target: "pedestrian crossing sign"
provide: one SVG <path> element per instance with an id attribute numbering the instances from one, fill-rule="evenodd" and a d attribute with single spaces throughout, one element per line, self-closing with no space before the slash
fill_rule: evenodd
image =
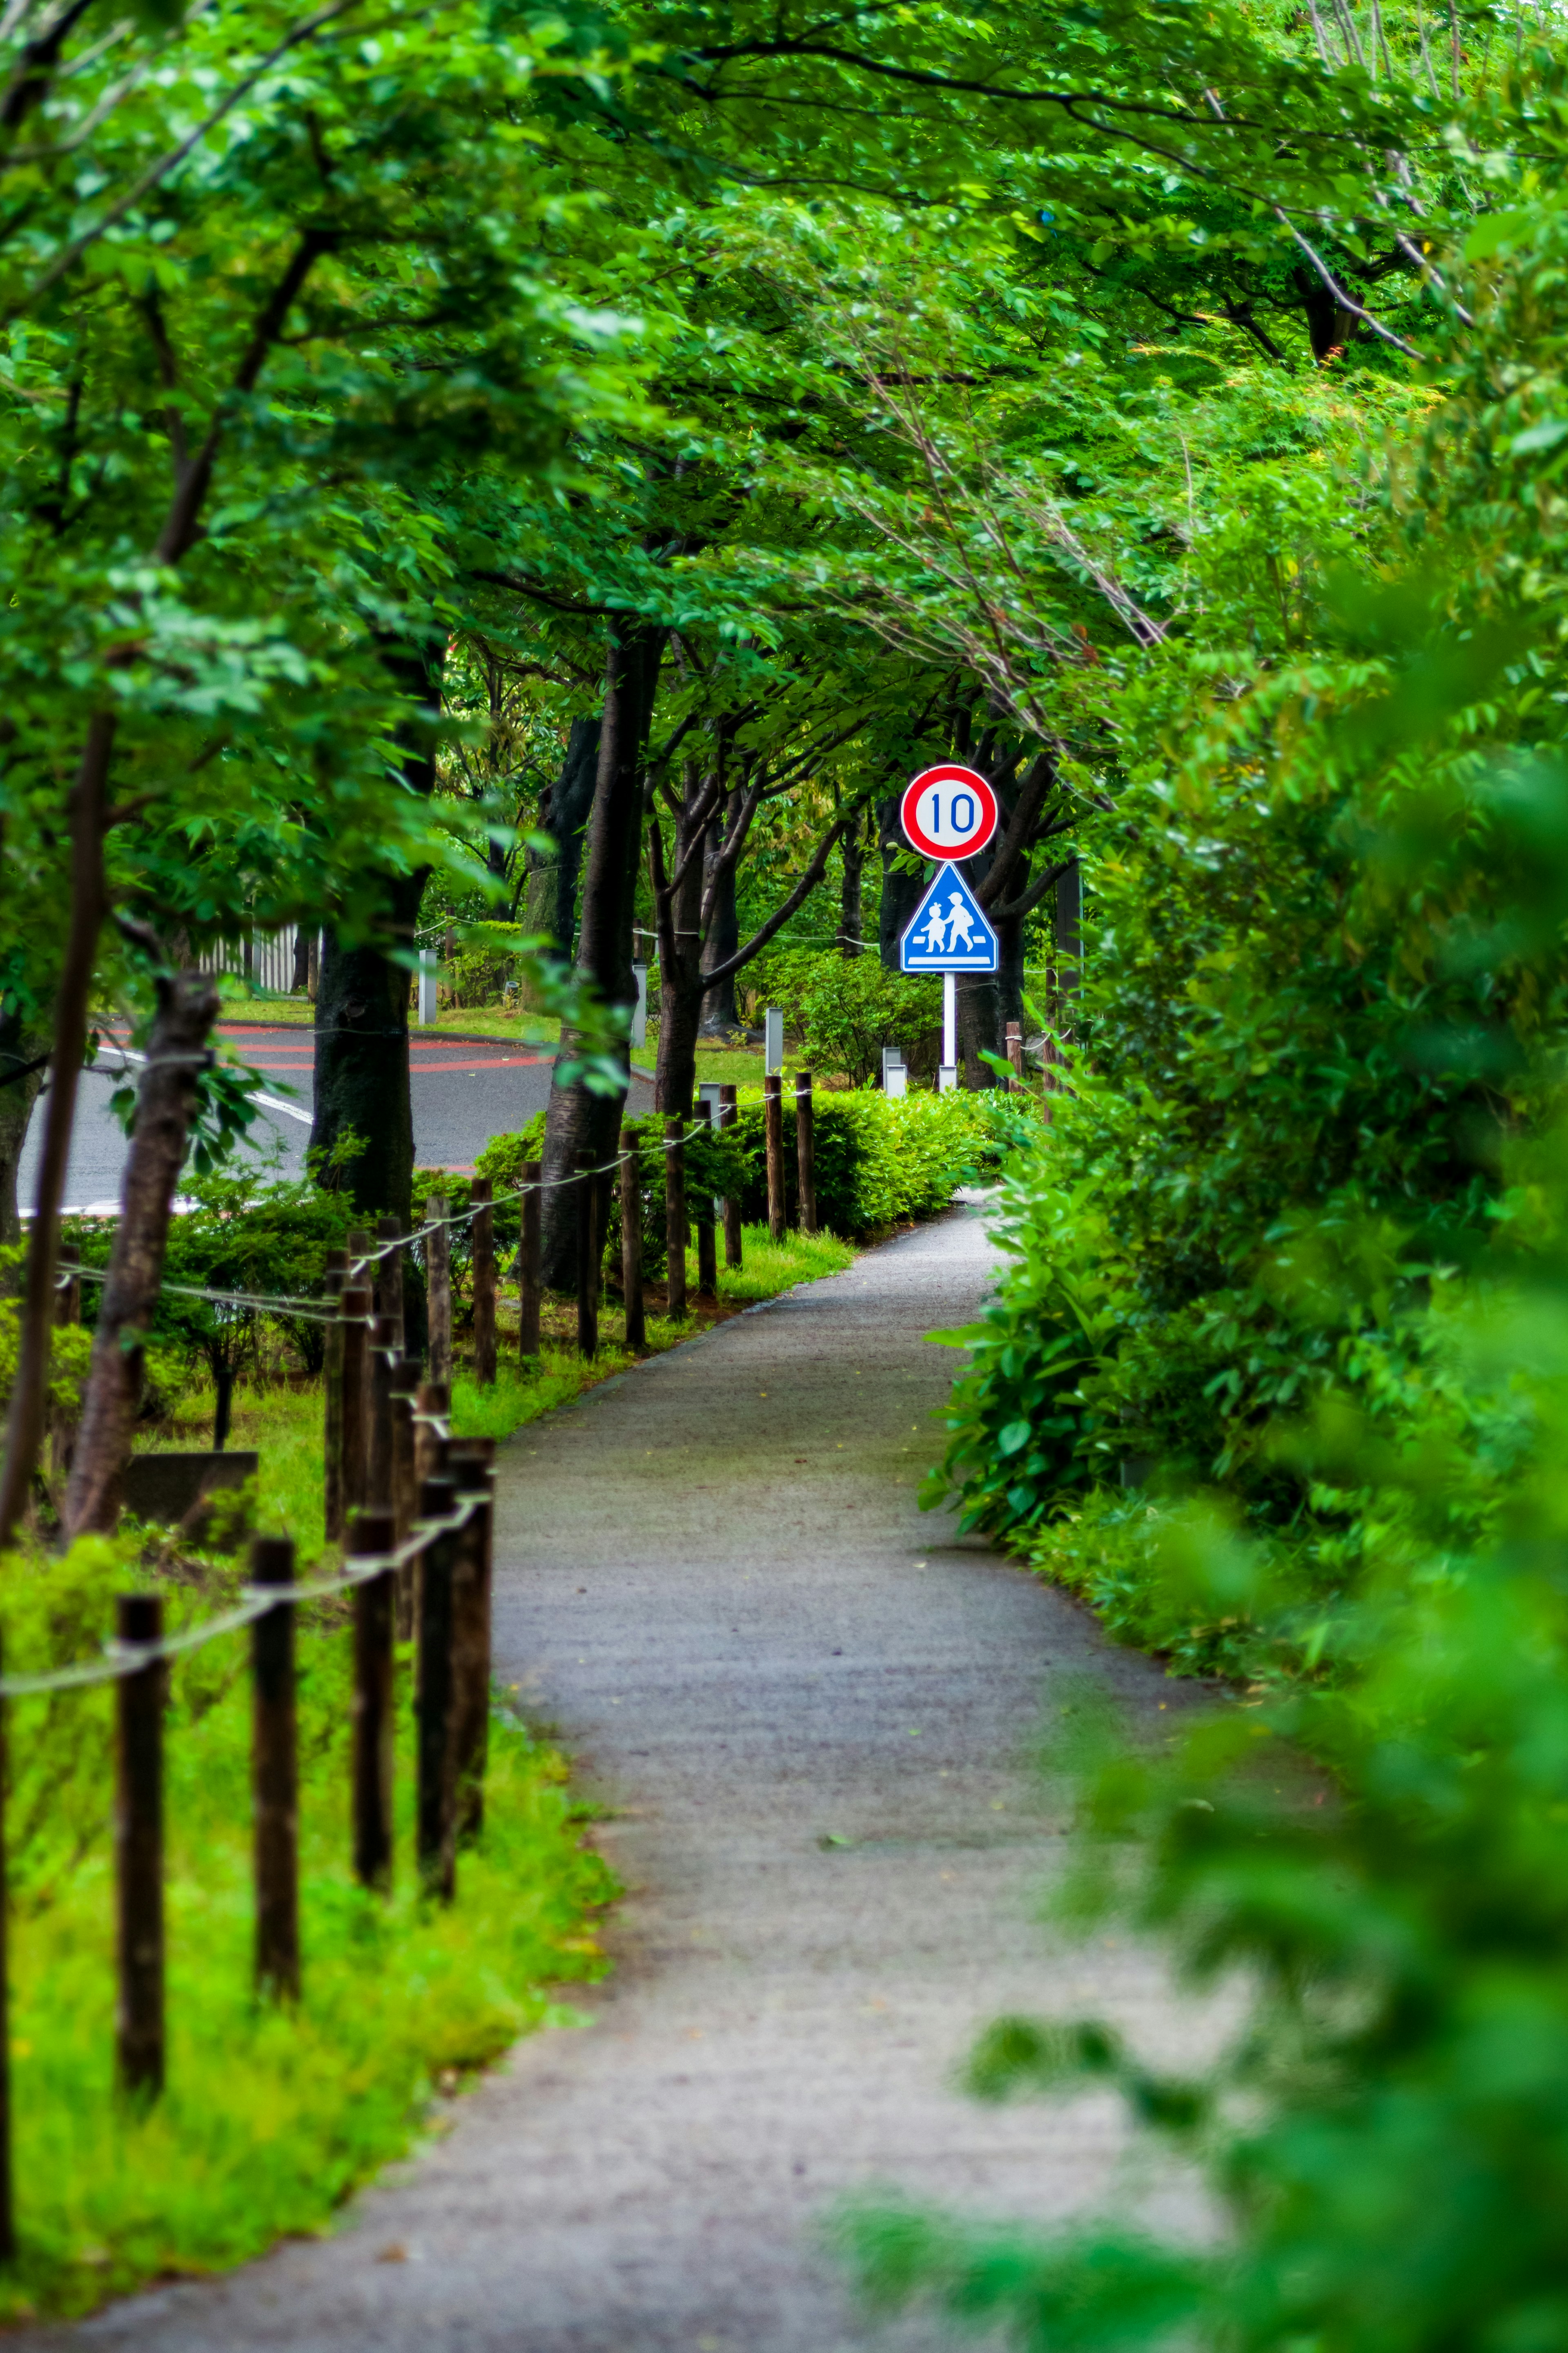
<path id="1" fill-rule="evenodd" d="M 900 968 L 906 973 L 972 972 L 990 975 L 999 968 L 998 939 L 966 882 L 952 865 L 940 867 L 900 940 Z"/>

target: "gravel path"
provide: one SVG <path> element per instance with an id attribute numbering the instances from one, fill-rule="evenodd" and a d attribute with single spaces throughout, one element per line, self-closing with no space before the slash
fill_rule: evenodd
<path id="1" fill-rule="evenodd" d="M 498 1551 L 497 1664 L 571 1746 L 588 1783 L 615 1810 L 599 1833 L 629 1893 L 608 1926 L 616 1972 L 586 1999 L 594 2025 L 537 2037 L 455 2109 L 452 2135 L 364 2195 L 335 2240 L 289 2246 L 235 2277 L 148 2294 L 49 2342 L 208 2353 L 797 2353 L 908 2352 L 937 2342 L 922 2319 L 875 2332 L 857 2317 L 816 2233 L 837 2196 L 872 2182 L 991 2213 L 1058 2215 L 1103 2190 L 1119 2146 L 1116 2111 L 1098 2096 L 1062 2108 L 978 2109 L 950 2089 L 950 2073 L 981 2023 L 1005 2008 L 1111 2013 L 1165 2052 L 1185 2032 L 1148 1960 L 1120 1947 L 1056 1950 L 1036 1923 L 1039 1886 L 1059 1852 L 1060 1810 L 1029 1764 L 1041 1714 L 1088 1673 L 1150 1715 L 1176 1694 L 1143 1660 L 1109 1650 L 1072 1605 L 914 1507 L 954 1358 L 923 1335 L 973 1315 L 993 1265 L 979 1218 L 963 1211 L 599 1389 L 503 1450 Z"/>

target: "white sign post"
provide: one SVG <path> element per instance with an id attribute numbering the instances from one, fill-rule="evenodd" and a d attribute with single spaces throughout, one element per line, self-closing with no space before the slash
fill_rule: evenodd
<path id="1" fill-rule="evenodd" d="M 999 942 L 974 894 L 953 863 L 972 858 L 989 844 L 998 826 L 999 807 L 992 785 L 977 771 L 948 762 L 921 772 L 904 790 L 900 810 L 906 838 L 916 851 L 939 861 L 937 870 L 900 940 L 900 968 L 907 973 L 941 973 L 943 979 L 943 1039 L 938 1086 L 943 1092 L 957 1086 L 956 977 L 961 971 L 993 975 L 999 966 Z"/>

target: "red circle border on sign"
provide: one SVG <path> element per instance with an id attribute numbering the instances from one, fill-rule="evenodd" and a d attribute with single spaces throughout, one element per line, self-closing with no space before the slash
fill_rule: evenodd
<path id="1" fill-rule="evenodd" d="M 900 801 L 900 820 L 907 842 L 921 855 L 944 862 L 960 862 L 980 853 L 994 837 L 999 817 L 999 808 L 994 790 L 987 779 L 973 768 L 955 763 L 941 763 L 921 772 L 906 787 Z M 954 848 L 938 843 L 920 828 L 914 815 L 920 794 L 933 784 L 949 782 L 963 785 L 975 793 L 984 812 L 984 829 L 962 848 Z"/>

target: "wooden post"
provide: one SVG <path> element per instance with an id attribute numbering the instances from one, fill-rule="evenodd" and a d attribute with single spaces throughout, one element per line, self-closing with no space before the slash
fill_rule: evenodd
<path id="1" fill-rule="evenodd" d="M 520 1307 L 519 1356 L 526 1360 L 539 1356 L 541 1346 L 542 1268 L 542 1197 L 538 1188 L 542 1180 L 542 1164 L 535 1159 L 522 1163 L 520 1180 L 526 1188 L 521 1200 L 521 1237 L 518 1265 Z"/>
<path id="2" fill-rule="evenodd" d="M 742 1206 L 739 1198 L 726 1196 L 723 1205 L 726 1268 L 738 1271 L 742 1265 Z M 720 1129 L 734 1128 L 738 1122 L 738 1091 L 735 1085 L 723 1083 L 721 1087 Z"/>
<path id="3" fill-rule="evenodd" d="M 121 2089 L 127 2094 L 157 2096 L 164 2082 L 164 1947 L 163 1868 L 163 1725 L 166 1678 L 163 1662 L 156 1660 L 119 1679 L 118 1702 L 116 1840 L 119 1988 L 117 2012 L 117 2071 Z M 119 1597 L 116 1630 L 121 1643 L 144 1644 L 162 1640 L 163 1607 L 159 1597 L 141 1594 Z"/>
<path id="4" fill-rule="evenodd" d="M 81 1284 L 79 1250 L 75 1245 L 61 1243 L 58 1254 L 58 1288 L 56 1296 L 55 1321 L 57 1326 L 72 1326 L 80 1322 Z"/>
<path id="5" fill-rule="evenodd" d="M 589 1150 L 578 1155 L 577 1198 L 577 1344 L 580 1356 L 591 1360 L 597 1353 L 598 1258 L 596 1178 L 589 1172 L 596 1168 L 595 1155 Z"/>
<path id="6" fill-rule="evenodd" d="M 472 1495 L 484 1499 L 457 1537 L 453 1580 L 453 1746 L 457 1835 L 460 1841 L 475 1836 L 482 1824 L 490 1677 L 490 1651 L 493 1440 L 470 1440 L 453 1444 L 449 1461 L 459 1504 Z"/>
<path id="7" fill-rule="evenodd" d="M 781 1243 L 785 1234 L 785 1201 L 782 1110 L 782 1075 L 774 1071 L 764 1076 L 764 1097 L 768 1219 L 771 1240 Z"/>
<path id="8" fill-rule="evenodd" d="M 416 1711 L 418 1764 L 416 1828 L 418 1869 L 426 1892 L 447 1903 L 455 1896 L 455 1803 L 453 1717 L 453 1584 L 458 1536 L 449 1531 L 426 1544 L 420 1563 L 418 1678 Z M 431 1477 L 420 1489 L 420 1516 L 428 1522 L 447 1517 L 453 1509 L 456 1491 L 450 1477 Z"/>
<path id="9" fill-rule="evenodd" d="M 471 1257 L 473 1296 L 473 1353 L 475 1379 L 481 1386 L 494 1386 L 497 1370 L 496 1336 L 496 1273 L 491 1179 L 475 1176 L 470 1187 L 470 1199 L 476 1210 L 471 1221 Z"/>
<path id="10" fill-rule="evenodd" d="M 393 1317 L 396 1325 L 395 1347 L 401 1352 L 405 1343 L 405 1305 L 403 1253 L 399 1248 L 389 1251 L 375 1261 L 374 1289 L 376 1315 Z M 380 1218 L 376 1229 L 378 1247 L 393 1241 L 401 1242 L 404 1229 L 401 1219 L 394 1212 Z"/>
<path id="11" fill-rule="evenodd" d="M 812 1072 L 798 1070 L 795 1081 L 795 1105 L 798 1182 L 798 1226 L 802 1234 L 816 1234 L 818 1230 L 815 1173 L 815 1127 Z"/>
<path id="12" fill-rule="evenodd" d="M 647 1340 L 642 1265 L 643 1238 L 642 1176 L 637 1130 L 624 1126 L 620 1132 L 619 1188 L 622 1232 L 622 1273 L 626 1319 L 625 1345 L 629 1349 L 644 1349 Z"/>
<path id="13" fill-rule="evenodd" d="M 341 1303 L 348 1261 L 347 1249 L 337 1248 L 329 1251 L 323 1286 L 327 1302 L 334 1313 L 325 1327 L 324 1387 L 324 1479 L 325 1532 L 328 1541 L 341 1541 L 343 1532 L 343 1329 L 341 1318 Z"/>
<path id="14" fill-rule="evenodd" d="M 452 1376 L 452 1322 L 450 1272 L 450 1231 L 445 1221 L 448 1206 L 445 1196 L 429 1196 L 425 1211 L 432 1229 L 426 1238 L 428 1307 L 428 1370 L 431 1380 L 449 1383 Z"/>
<path id="15" fill-rule="evenodd" d="M 448 1441 L 426 1425 L 418 1428 L 416 1464 L 420 1487 L 429 1478 L 446 1475 L 446 1464 Z M 435 1416 L 446 1422 L 450 1413 L 450 1389 L 447 1382 L 427 1380 L 420 1385 L 417 1395 L 417 1410 L 423 1416 Z"/>
<path id="16" fill-rule="evenodd" d="M 6 1748 L 6 1712 L 5 1700 L 0 1699 L 0 2264 L 13 2261 L 17 2252 L 15 2226 L 10 2084 L 10 2056 L 8 1967 L 8 1894 L 4 1821 L 4 1793 L 8 1779 Z M 0 1674 L 4 1666 L 3 1646 L 0 1642 Z"/>
<path id="17" fill-rule="evenodd" d="M 684 1317 L 688 1313 L 686 1251 L 688 1228 L 684 1145 L 685 1121 L 678 1115 L 665 1120 L 666 1229 L 668 1261 L 667 1286 L 668 1314 L 673 1318 Z"/>
<path id="18" fill-rule="evenodd" d="M 81 1282 L 79 1250 L 74 1245 L 61 1244 L 58 1254 L 58 1282 L 55 1303 L 55 1322 L 58 1328 L 73 1325 L 80 1322 Z M 51 1472 L 58 1479 L 69 1476 L 78 1429 L 77 1417 L 67 1406 L 51 1407 L 49 1420 Z"/>
<path id="19" fill-rule="evenodd" d="M 384 1893 L 390 1887 L 393 1862 L 394 1663 L 394 1577 L 389 1569 L 368 1577 L 354 1588 L 354 1690 L 353 1703 L 353 1870 L 363 1886 Z M 350 1557 L 383 1554 L 393 1548 L 393 1521 L 388 1511 L 366 1511 L 356 1520 L 351 1535 Z"/>
<path id="20" fill-rule="evenodd" d="M 418 1487 L 415 1414 L 419 1386 L 416 1361 L 405 1354 L 399 1356 L 393 1368 L 390 1402 L 392 1425 L 392 1503 L 395 1544 L 400 1546 L 411 1532 L 416 1515 Z M 401 1642 L 412 1641 L 416 1630 L 417 1561 L 410 1558 L 398 1572 L 396 1581 L 396 1640 Z"/>
<path id="21" fill-rule="evenodd" d="M 346 1533 L 354 1513 L 364 1509 L 367 1498 L 369 1433 L 366 1415 L 365 1368 L 368 1353 L 371 1293 L 367 1288 L 353 1287 L 342 1293 L 342 1533 Z"/>
<path id="22" fill-rule="evenodd" d="M 377 1315 L 371 1336 L 370 1396 L 371 1400 L 366 1502 L 374 1511 L 390 1513 L 394 1511 L 394 1457 L 393 1385 L 399 1358 L 396 1342 L 396 1324 L 392 1315 Z"/>
<path id="23" fill-rule="evenodd" d="M 1009 1092 L 1022 1092 L 1025 1082 L 1025 1064 L 1021 1024 L 1010 1020 L 1005 1026 L 1005 1053 L 1013 1073 L 1009 1085 Z"/>
<path id="24" fill-rule="evenodd" d="M 300 1988 L 298 1885 L 298 1794 L 294 1608 L 282 1603 L 255 1621 L 252 1630 L 253 1689 L 253 1789 L 256 1897 L 255 1978 L 259 1994 L 287 2000 L 298 2000 Z M 288 1591 L 295 1578 L 294 1545 L 289 1538 L 257 1538 L 251 1546 L 251 1584 Z"/>

